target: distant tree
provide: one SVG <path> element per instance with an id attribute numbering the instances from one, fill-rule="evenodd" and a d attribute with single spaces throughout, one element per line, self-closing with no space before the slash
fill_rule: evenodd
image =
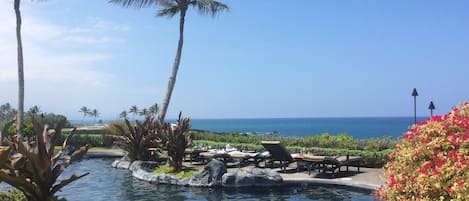
<path id="1" fill-rule="evenodd" d="M 119 116 L 120 116 L 120 118 L 126 119 L 128 114 L 127 115 L 127 110 L 126 112 L 125 110 L 121 112 Z"/>
<path id="2" fill-rule="evenodd" d="M 97 109 L 94 109 L 90 111 L 89 115 L 92 117 L 93 117 L 93 124 L 95 124 L 96 120 L 96 118 L 100 116 L 100 114 Z"/>
<path id="3" fill-rule="evenodd" d="M 131 106 L 131 108 L 129 109 L 129 113 L 133 113 L 134 115 L 134 120 L 136 116 L 137 115 L 139 114 L 139 110 L 137 106 L 135 105 Z"/>
<path id="4" fill-rule="evenodd" d="M 150 115 L 155 118 L 158 112 L 158 104 L 155 103 L 154 105 L 150 106 L 148 110 L 149 114 Z"/>
<path id="5" fill-rule="evenodd" d="M 149 112 L 148 109 L 144 108 L 145 109 L 140 110 L 139 115 L 145 117 L 149 116 Z"/>
<path id="6" fill-rule="evenodd" d="M 179 38 L 177 50 L 168 84 L 168 87 L 160 109 L 158 120 L 161 123 L 163 123 L 175 84 L 178 70 L 181 58 L 183 45 L 183 36 L 185 19 L 186 13 L 189 7 L 193 7 L 197 9 L 200 14 L 210 14 L 213 16 L 221 12 L 229 9 L 228 6 L 220 2 L 213 0 L 110 0 L 109 2 L 113 3 L 120 4 L 125 7 L 135 7 L 140 8 L 154 6 L 159 6 L 162 8 L 157 12 L 157 16 L 164 17 L 172 17 L 179 13 Z"/>
<path id="7" fill-rule="evenodd" d="M 36 105 L 35 105 L 29 109 L 27 113 L 34 115 L 39 114 L 41 111 L 40 107 Z"/>
<path id="8" fill-rule="evenodd" d="M 90 113 L 90 109 L 88 107 L 84 106 L 82 106 L 79 111 L 79 112 L 83 113 L 82 122 L 83 123 L 85 117 Z"/>

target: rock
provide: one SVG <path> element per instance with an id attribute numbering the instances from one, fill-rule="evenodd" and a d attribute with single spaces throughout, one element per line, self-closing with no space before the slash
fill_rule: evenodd
<path id="1" fill-rule="evenodd" d="M 278 186 L 282 184 L 283 180 L 279 173 L 271 169 L 250 168 L 246 169 L 241 169 L 233 173 L 228 174 L 224 174 L 222 178 L 222 187 L 255 187 L 260 186 L 265 187 L 274 186 Z"/>
<path id="2" fill-rule="evenodd" d="M 135 161 L 129 166 L 129 170 L 132 171 L 134 171 L 140 169 L 150 172 L 153 172 L 154 169 L 160 165 L 156 162 L 152 161 Z"/>
<path id="3" fill-rule="evenodd" d="M 167 184 L 176 185 L 187 186 L 189 183 L 189 178 L 181 178 L 167 174 L 154 174 L 153 171 L 158 165 L 158 163 L 157 162 L 149 161 L 135 161 L 130 165 L 129 170 L 132 171 L 132 176 L 136 178 L 156 184 Z"/>
<path id="4" fill-rule="evenodd" d="M 205 169 L 201 170 L 197 173 L 190 179 L 189 184 L 190 186 L 203 187 L 212 187 L 221 186 L 222 182 L 222 177 L 227 171 L 225 164 L 220 161 L 212 159 L 204 168 Z"/>
<path id="5" fill-rule="evenodd" d="M 129 161 L 119 159 L 117 160 L 116 160 L 113 162 L 111 166 L 114 168 L 125 169 L 129 169 L 129 168 L 131 164 L 131 162 Z"/>

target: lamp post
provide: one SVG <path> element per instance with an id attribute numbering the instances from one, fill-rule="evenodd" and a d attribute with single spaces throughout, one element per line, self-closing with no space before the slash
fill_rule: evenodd
<path id="1" fill-rule="evenodd" d="M 437 108 L 435 107 L 433 101 L 430 101 L 430 103 L 428 109 L 429 109 L 431 113 L 431 118 L 433 115 L 433 110 Z"/>
<path id="2" fill-rule="evenodd" d="M 412 95 L 414 98 L 414 121 L 415 125 L 417 121 L 416 118 L 416 97 L 418 96 L 418 92 L 417 92 L 416 88 L 414 88 L 412 94 Z"/>

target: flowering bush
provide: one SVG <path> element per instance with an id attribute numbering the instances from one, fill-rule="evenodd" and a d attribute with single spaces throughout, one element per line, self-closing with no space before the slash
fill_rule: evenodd
<path id="1" fill-rule="evenodd" d="M 460 108 L 455 108 L 448 114 L 441 116 L 434 116 L 423 122 L 418 123 L 405 133 L 402 140 L 396 144 L 396 151 L 389 156 L 390 161 L 385 167 L 385 173 L 387 178 L 385 186 L 381 186 L 376 193 L 378 197 L 384 200 L 469 200 L 469 102 L 463 102 Z"/>

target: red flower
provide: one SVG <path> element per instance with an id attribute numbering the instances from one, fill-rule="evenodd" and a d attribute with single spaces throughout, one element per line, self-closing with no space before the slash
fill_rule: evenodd
<path id="1" fill-rule="evenodd" d="M 450 194 L 452 191 L 451 185 L 450 187 L 449 185 L 446 189 L 446 191 Z"/>
<path id="2" fill-rule="evenodd" d="M 464 181 L 462 180 L 457 180 L 456 182 L 458 186 L 463 186 L 464 185 Z"/>
<path id="3" fill-rule="evenodd" d="M 448 158 L 452 160 L 456 160 L 457 159 L 458 151 L 454 149 L 450 151 L 447 155 Z"/>

